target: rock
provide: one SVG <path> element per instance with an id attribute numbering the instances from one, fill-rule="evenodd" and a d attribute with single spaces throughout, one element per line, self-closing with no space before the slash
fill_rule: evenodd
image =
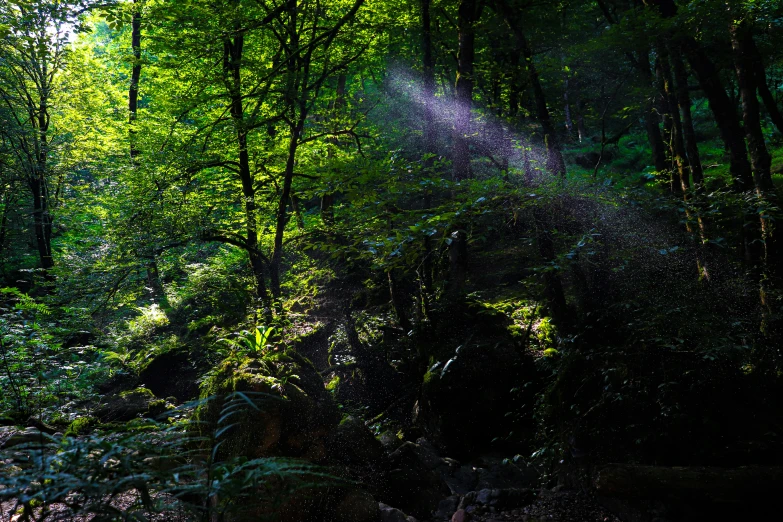
<path id="1" fill-rule="evenodd" d="M 140 382 L 136 376 L 126 372 L 118 371 L 111 377 L 97 386 L 99 392 L 104 395 L 116 395 L 124 391 L 128 391 L 137 387 Z"/>
<path id="2" fill-rule="evenodd" d="M 476 502 L 483 504 L 489 504 L 493 499 L 498 498 L 500 494 L 499 490 L 484 489 L 477 492 L 476 498 Z"/>
<path id="3" fill-rule="evenodd" d="M 451 522 L 466 522 L 470 520 L 470 516 L 464 509 L 460 509 L 455 512 L 451 518 Z"/>
<path id="4" fill-rule="evenodd" d="M 377 522 L 380 515 L 379 506 L 371 494 L 366 491 L 360 490 L 349 490 L 340 502 L 335 510 L 335 519 L 341 522 Z"/>
<path id="5" fill-rule="evenodd" d="M 73 420 L 65 431 L 65 435 L 70 437 L 83 435 L 89 432 L 98 424 L 98 420 L 93 417 L 85 416 L 87 417 L 80 417 Z"/>
<path id="6" fill-rule="evenodd" d="M 471 491 L 475 490 L 478 480 L 478 474 L 472 465 L 463 465 L 452 469 L 450 473 L 443 477 L 445 482 L 453 494 L 459 495 L 463 495 Z"/>
<path id="7" fill-rule="evenodd" d="M 378 505 L 380 513 L 380 522 L 406 522 L 407 518 L 405 514 L 400 510 L 387 505 L 383 503 L 379 503 Z"/>
<path id="8" fill-rule="evenodd" d="M 54 434 L 57 430 L 56 428 L 47 424 L 43 422 L 39 419 L 31 415 L 26 422 L 27 427 L 32 427 L 42 432 L 50 435 Z"/>
<path id="9" fill-rule="evenodd" d="M 536 497 L 534 490 L 526 488 L 508 488 L 506 489 L 487 489 L 471 492 L 463 496 L 459 504 L 458 508 L 468 511 L 476 507 L 491 509 L 499 509 L 504 510 L 513 509 L 526 506 L 535 501 Z"/>
<path id="10" fill-rule="evenodd" d="M 459 505 L 460 499 L 460 495 L 453 495 L 442 500 L 441 500 L 435 513 L 436 518 L 445 520 L 449 519 L 454 512 L 457 511 Z"/>
<path id="11" fill-rule="evenodd" d="M 429 441 L 424 438 L 418 438 L 416 443 L 412 448 L 420 463 L 421 463 L 428 469 L 434 470 L 444 466 L 448 467 L 451 463 L 445 459 L 441 458 L 436 449 Z"/>
<path id="12" fill-rule="evenodd" d="M 342 419 L 337 427 L 333 430 L 328 439 L 327 447 L 332 457 L 345 464 L 355 464 L 378 463 L 384 459 L 385 455 L 384 448 L 361 420 L 351 416 L 347 416 Z"/>
<path id="13" fill-rule="evenodd" d="M 240 360 L 229 358 L 221 364 L 202 392 L 202 397 L 216 397 L 198 409 L 196 415 L 203 422 L 200 429 L 207 434 L 221 428 L 217 424 L 225 408 L 242 408 L 243 414 L 236 419 L 237 425 L 226 437 L 217 458 L 242 455 L 251 458 L 278 456 L 304 458 L 317 463 L 325 463 L 328 457 L 326 449 L 328 436 L 338 425 L 340 417 L 317 371 L 304 359 L 291 352 L 275 354 L 262 359 L 247 357 Z"/>
<path id="14" fill-rule="evenodd" d="M 219 460 L 240 456 L 251 458 L 277 457 L 303 459 L 329 468 L 329 472 L 354 482 L 362 487 L 346 487 L 344 483 L 298 490 L 279 509 L 268 507 L 253 513 L 258 518 L 278 514 L 281 522 L 376 522 L 382 514 L 373 495 L 382 488 L 380 479 L 390 467 L 383 447 L 361 420 L 350 416 L 342 418 L 321 377 L 309 361 L 294 352 L 271 353 L 261 357 L 230 358 L 224 361 L 203 388 L 202 398 L 215 397 L 198 408 L 196 414 L 202 434 L 209 434 L 229 423 L 237 424 L 226 432 L 217 454 Z M 227 409 L 242 412 L 221 425 L 217 424 Z M 286 479 L 282 478 L 280 491 L 286 491 Z"/>
<path id="15" fill-rule="evenodd" d="M 539 475 L 538 471 L 533 468 L 526 465 L 522 462 L 517 463 L 507 462 L 500 458 L 492 457 L 483 457 L 476 462 L 475 469 L 477 481 L 474 488 L 476 490 L 497 488 L 532 487 L 538 485 Z"/>
<path id="16" fill-rule="evenodd" d="M 29 427 L 22 431 L 17 431 L 13 433 L 0 445 L 0 449 L 8 449 L 15 446 L 26 445 L 33 446 L 50 442 L 51 437 L 37 429 L 33 427 Z"/>
<path id="17" fill-rule="evenodd" d="M 139 381 L 156 395 L 160 397 L 174 396 L 178 402 L 184 402 L 198 397 L 199 393 L 198 383 L 201 373 L 201 369 L 194 361 L 189 351 L 185 348 L 176 348 L 156 356 L 139 372 Z"/>
<path id="18" fill-rule="evenodd" d="M 150 405 L 157 400 L 154 394 L 148 389 L 139 387 L 128 391 L 122 392 L 117 395 L 104 397 L 94 413 L 95 417 L 103 422 L 120 421 L 122 422 L 134 419 L 149 413 Z"/>
<path id="19" fill-rule="evenodd" d="M 442 460 L 428 447 L 406 441 L 402 446 L 390 455 L 390 468 L 382 498 L 390 504 L 404 507 L 406 511 L 419 518 L 428 518 L 433 511 L 437 509 L 440 501 L 451 493 L 443 481 L 438 469 L 433 469 L 433 465 Z M 448 468 L 446 462 L 440 463 Z"/>
<path id="20" fill-rule="evenodd" d="M 403 442 L 396 434 L 387 431 L 381 434 L 379 438 L 379 441 L 381 444 L 387 451 L 392 452 L 398 448 Z"/>

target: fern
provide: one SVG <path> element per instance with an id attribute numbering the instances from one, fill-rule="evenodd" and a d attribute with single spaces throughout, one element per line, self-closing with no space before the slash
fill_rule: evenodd
<path id="1" fill-rule="evenodd" d="M 148 520 L 150 516 L 163 513 L 183 515 L 185 519 L 206 521 L 252 513 L 271 512 L 297 490 L 334 484 L 339 480 L 309 463 L 283 458 L 248 459 L 242 455 L 223 460 L 216 459 L 220 445 L 232 434 L 235 419 L 259 409 L 256 401 L 246 394 L 236 392 L 225 397 L 218 421 L 209 437 L 198 436 L 192 420 L 172 425 L 150 420 L 136 430 L 97 434 L 76 438 L 66 437 L 59 441 L 44 434 L 38 443 L 13 448 L 13 452 L 0 453 L 0 460 L 11 459 L 25 462 L 25 466 L 6 469 L 0 477 L 0 504 L 11 502 L 20 522 L 45 519 L 49 513 L 56 510 L 58 519 L 67 520 L 89 515 L 94 520 Z M 208 398 L 183 405 L 184 413 L 189 413 Z"/>

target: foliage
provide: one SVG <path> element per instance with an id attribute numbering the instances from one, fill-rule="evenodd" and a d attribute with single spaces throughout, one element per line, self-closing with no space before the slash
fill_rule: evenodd
<path id="1" fill-rule="evenodd" d="M 0 410 L 9 413 L 20 420 L 32 415 L 63 418 L 67 421 L 76 414 L 74 401 L 86 399 L 93 394 L 92 385 L 102 377 L 103 370 L 92 349 L 86 346 L 62 347 L 48 331 L 51 323 L 46 322 L 50 312 L 48 307 L 15 289 L 3 288 L 0 292 L 0 381 L 4 392 L 0 398 Z"/>
<path id="2" fill-rule="evenodd" d="M 28 462 L 4 472 L 0 490 L 0 500 L 15 503 L 13 510 L 21 514 L 20 520 L 39 520 L 51 513 L 64 517 L 92 516 L 99 520 L 142 519 L 159 513 L 188 514 L 193 520 L 211 520 L 213 516 L 223 517 L 270 513 L 293 492 L 303 488 L 311 488 L 330 480 L 330 476 L 306 463 L 282 459 L 250 459 L 239 457 L 226 461 L 215 460 L 216 451 L 228 427 L 220 422 L 213 433 L 204 440 L 194 437 L 186 424 L 158 422 L 147 420 L 143 428 L 113 433 L 100 432 L 78 438 L 67 436 L 58 441 L 44 434 L 42 443 L 33 443 L 21 452 Z M 225 401 L 224 408 L 239 411 L 257 408 L 247 396 L 237 394 Z"/>

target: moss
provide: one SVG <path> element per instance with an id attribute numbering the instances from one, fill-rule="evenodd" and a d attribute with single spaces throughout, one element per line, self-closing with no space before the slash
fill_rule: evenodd
<path id="1" fill-rule="evenodd" d="M 510 326 L 509 325 L 508 330 L 510 334 L 513 338 L 519 338 L 524 336 L 525 332 L 522 327 L 516 324 L 514 324 Z"/>
<path id="2" fill-rule="evenodd" d="M 97 419 L 90 417 L 80 417 L 71 422 L 65 432 L 65 436 L 72 437 L 85 434 L 92 430 L 92 429 L 98 425 Z"/>
<path id="3" fill-rule="evenodd" d="M 535 328 L 537 338 L 540 344 L 545 350 L 554 347 L 556 336 L 556 330 L 554 325 L 552 322 L 550 317 L 543 317 Z"/>
<path id="4" fill-rule="evenodd" d="M 160 426 L 155 422 L 149 419 L 134 419 L 127 422 L 125 425 L 126 430 L 131 431 L 156 431 L 160 429 Z"/>
<path id="5" fill-rule="evenodd" d="M 339 418 L 320 375 L 308 360 L 293 352 L 270 352 L 262 356 L 231 356 L 218 365 L 212 374 L 202 385 L 201 398 L 214 398 L 200 405 L 195 414 L 199 435 L 210 435 L 228 424 L 219 420 L 228 409 L 244 408 L 247 414 L 229 421 L 238 423 L 229 433 L 220 447 L 219 457 L 224 458 L 241 454 L 253 458 L 268 456 L 280 451 L 281 438 L 285 440 L 286 451 L 303 452 L 313 434 L 327 431 L 326 426 L 336 424 Z M 247 399 L 253 402 L 253 406 L 246 404 Z M 240 391 L 242 395 L 231 395 Z"/>
<path id="6" fill-rule="evenodd" d="M 165 399 L 157 399 L 150 402 L 148 410 L 149 414 L 153 416 L 159 415 L 170 409 L 170 406 Z"/>
<path id="7" fill-rule="evenodd" d="M 152 399 L 156 398 L 152 391 L 146 388 L 140 387 L 132 390 L 125 391 L 120 393 L 120 397 L 124 399 L 124 398 L 128 398 L 134 396 L 144 396 Z"/>
<path id="8" fill-rule="evenodd" d="M 331 392 L 335 392 L 338 388 L 340 384 L 341 380 L 339 376 L 338 375 L 334 375 L 330 381 L 326 384 L 326 389 Z"/>

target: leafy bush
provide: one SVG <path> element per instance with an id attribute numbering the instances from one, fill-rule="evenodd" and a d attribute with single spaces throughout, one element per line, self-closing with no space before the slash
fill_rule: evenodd
<path id="1" fill-rule="evenodd" d="M 105 370 L 90 347 L 76 346 L 69 348 L 62 347 L 48 331 L 54 327 L 48 321 L 51 312 L 47 306 L 14 289 L 1 289 L 0 294 L 0 371 L 0 412 L 5 412 L 20 420 L 32 415 L 50 417 L 57 416 L 68 423 L 76 413 L 72 407 L 77 399 L 88 399 L 91 395 L 92 384 L 102 377 Z"/>
<path id="2" fill-rule="evenodd" d="M 14 448 L 12 453 L 0 454 L 0 458 L 21 463 L 6 470 L 0 477 L 0 502 L 10 502 L 22 521 L 39 520 L 47 513 L 54 513 L 60 520 L 89 516 L 96 520 L 146 520 L 153 515 L 163 513 L 185 515 L 186 519 L 208 521 L 217 518 L 249 516 L 258 518 L 270 514 L 295 491 L 333 483 L 335 479 L 309 464 L 288 459 L 272 458 L 248 459 L 241 456 L 222 461 L 216 460 L 217 450 L 231 425 L 225 421 L 231 412 L 242 414 L 257 407 L 245 394 L 231 394 L 225 399 L 222 413 L 214 432 L 205 437 L 198 437 L 189 420 L 172 424 L 147 420 L 141 425 L 129 425 L 125 430 L 57 439 L 43 435 L 43 442 Z M 179 411 L 186 413 L 195 405 L 191 403 Z M 78 421 L 79 429 L 90 420 Z"/>

